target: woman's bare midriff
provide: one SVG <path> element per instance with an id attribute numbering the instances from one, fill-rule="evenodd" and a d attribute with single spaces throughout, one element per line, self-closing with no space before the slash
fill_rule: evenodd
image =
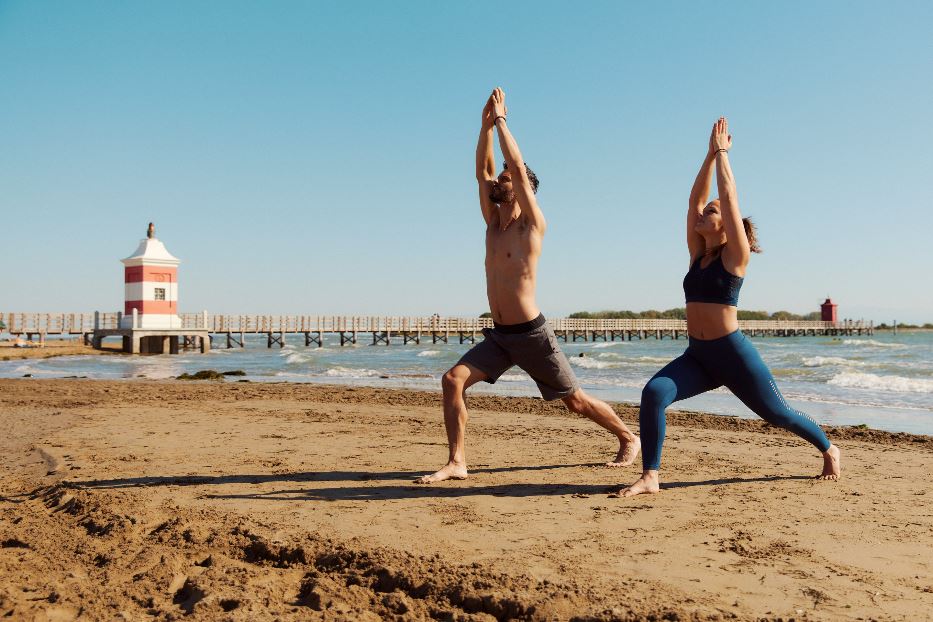
<path id="1" fill-rule="evenodd" d="M 737 308 L 735 306 L 713 303 L 691 302 L 686 305 L 688 332 L 690 336 L 697 339 L 708 340 L 718 339 L 738 330 Z"/>

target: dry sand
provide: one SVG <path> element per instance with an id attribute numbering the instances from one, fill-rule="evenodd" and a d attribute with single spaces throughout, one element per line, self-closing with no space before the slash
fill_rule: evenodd
<path id="1" fill-rule="evenodd" d="M 615 453 L 613 439 L 589 422 L 536 399 L 472 396 L 468 439 L 471 479 L 425 487 L 411 485 L 412 478 L 440 467 L 447 456 L 438 395 L 409 391 L 282 384 L 26 380 L 0 380 L 0 619 L 23 620 L 418 620 L 645 620 L 929 620 L 933 609 L 933 438 L 850 429 L 829 432 L 843 451 L 844 480 L 834 483 L 811 480 L 821 464 L 815 450 L 793 437 L 753 421 L 687 413 L 670 415 L 661 495 L 610 499 L 606 493 L 638 477 L 639 466 L 618 470 L 597 466 Z M 631 407 L 618 407 L 627 422 L 638 423 Z"/>

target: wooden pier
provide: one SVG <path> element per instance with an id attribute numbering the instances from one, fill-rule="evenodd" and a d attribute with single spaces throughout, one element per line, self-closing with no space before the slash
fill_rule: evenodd
<path id="1" fill-rule="evenodd" d="M 484 329 L 494 326 L 489 318 L 437 317 L 281 315 L 211 315 L 203 313 L 181 314 L 183 329 L 201 334 L 206 330 L 212 342 L 216 339 L 228 348 L 245 347 L 245 334 L 265 335 L 267 348 L 293 342 L 301 345 L 323 347 L 325 335 L 335 335 L 340 346 L 368 343 L 375 345 L 438 343 L 475 343 Z M 558 338 L 569 343 L 642 339 L 687 338 L 686 320 L 652 319 L 591 319 L 557 318 L 547 320 Z M 122 313 L 0 313 L 9 333 L 44 340 L 47 335 L 79 335 L 90 345 L 93 333 L 118 329 Z M 849 336 L 873 334 L 873 321 L 847 320 L 838 322 L 802 321 L 739 320 L 739 328 L 749 336 Z"/>

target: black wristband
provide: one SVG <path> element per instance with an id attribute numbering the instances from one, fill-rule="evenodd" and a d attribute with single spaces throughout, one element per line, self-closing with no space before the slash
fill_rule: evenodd
<path id="1" fill-rule="evenodd" d="M 499 118 L 502 118 L 503 120 L 507 120 L 505 115 L 497 115 L 494 119 L 494 125 L 496 124 Z"/>
<path id="2" fill-rule="evenodd" d="M 717 149 L 715 153 L 724 152 L 728 153 L 728 149 L 722 148 L 718 149 Z"/>

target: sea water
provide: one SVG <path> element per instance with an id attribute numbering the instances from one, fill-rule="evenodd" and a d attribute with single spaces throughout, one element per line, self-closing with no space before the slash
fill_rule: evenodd
<path id="1" fill-rule="evenodd" d="M 751 339 L 776 378 L 779 387 L 791 405 L 827 425 L 864 425 L 885 430 L 933 434 L 933 331 L 908 331 L 894 335 L 886 333 L 857 337 L 758 337 Z M 359 333 L 360 344 L 341 347 L 335 336 L 325 336 L 324 347 L 304 347 L 303 335 L 286 335 L 286 346 L 267 348 L 265 335 L 246 336 L 246 348 L 215 347 L 207 356 L 193 351 L 176 355 L 86 355 L 0 362 L 0 377 L 57 378 L 80 375 L 95 379 L 164 379 L 205 369 L 246 371 L 245 379 L 255 382 L 306 382 L 440 390 L 440 377 L 468 350 L 471 344 L 432 344 L 429 337 L 420 344 L 369 345 L 364 342 L 368 334 Z M 686 340 L 650 339 L 629 341 L 560 343 L 584 389 L 603 400 L 638 403 L 642 387 L 656 371 L 685 350 Z M 677 403 L 674 408 L 746 417 L 756 416 L 725 389 L 720 389 Z M 480 383 L 470 391 L 507 395 L 539 395 L 533 381 L 518 368 L 511 369 L 494 384 Z M 221 336 L 214 344 L 220 347 L 225 341 Z"/>

